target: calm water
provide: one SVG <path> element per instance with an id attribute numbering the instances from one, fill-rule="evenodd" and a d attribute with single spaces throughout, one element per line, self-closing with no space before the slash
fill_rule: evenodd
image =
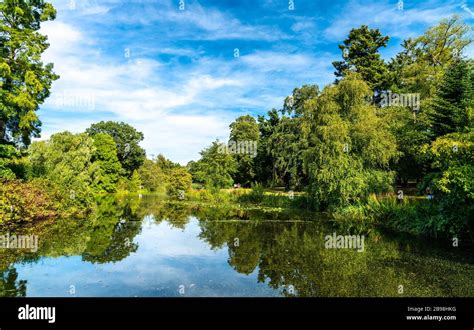
<path id="1" fill-rule="evenodd" d="M 0 249 L 0 296 L 122 296 L 127 297 L 224 296 L 474 296 L 474 263 L 472 250 L 452 247 L 448 244 L 432 243 L 408 237 L 373 234 L 365 239 L 364 253 L 348 249 L 325 249 L 325 236 L 334 232 L 323 215 L 310 213 L 252 209 L 246 210 L 213 207 L 167 201 L 153 196 L 146 196 L 142 199 L 120 200 L 109 197 L 102 200 L 98 211 L 87 219 L 78 220 L 66 219 L 15 230 L 3 230 L 0 234 L 19 235 L 36 235 L 40 238 L 38 252 L 14 249 Z"/>

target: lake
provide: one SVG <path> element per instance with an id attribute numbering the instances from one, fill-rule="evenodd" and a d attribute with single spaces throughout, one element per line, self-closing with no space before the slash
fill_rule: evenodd
<path id="1" fill-rule="evenodd" d="M 61 219 L 0 231 L 1 235 L 18 236 L 35 235 L 38 239 L 38 250 L 0 248 L 0 296 L 63 297 L 261 297 L 275 296 L 326 297 L 430 296 L 434 297 L 457 296 L 474 296 L 474 261 L 472 248 L 451 246 L 450 242 L 436 242 L 415 237 L 375 232 L 364 238 L 364 250 L 336 248 L 327 248 L 325 244 L 326 236 L 336 234 L 325 214 L 254 207 L 211 205 L 174 201 L 151 195 L 140 198 L 118 198 L 108 196 L 100 200 L 98 210 L 85 219 Z"/>

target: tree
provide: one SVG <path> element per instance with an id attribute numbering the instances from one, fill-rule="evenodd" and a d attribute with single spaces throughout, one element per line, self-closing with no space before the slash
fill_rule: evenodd
<path id="1" fill-rule="evenodd" d="M 110 135 L 103 133 L 99 133 L 94 136 L 94 141 L 93 145 L 95 149 L 92 157 L 92 161 L 96 167 L 93 180 L 93 186 L 97 192 L 107 192 L 111 193 L 116 191 L 116 185 L 123 171 L 123 170 L 119 161 L 118 162 L 116 145 L 113 139 Z"/>
<path id="2" fill-rule="evenodd" d="M 336 70 L 335 73 L 336 77 L 344 77 L 351 72 L 357 72 L 368 85 L 371 90 L 376 91 L 385 90 L 386 78 L 388 71 L 387 65 L 381 57 L 378 49 L 386 46 L 389 40 L 389 36 L 383 36 L 378 29 L 369 29 L 367 25 L 363 25 L 359 28 L 355 28 L 351 30 L 348 37 L 339 47 L 342 52 L 343 57 L 343 61 L 336 61 L 332 63 Z"/>
<path id="3" fill-rule="evenodd" d="M 245 186 L 249 186 L 255 180 L 254 159 L 257 153 L 259 137 L 259 130 L 256 119 L 249 115 L 245 116 L 240 116 L 229 126 L 230 130 L 229 147 L 233 144 L 237 146 L 244 146 L 234 153 L 233 153 L 237 163 L 237 170 L 234 175 L 234 181 L 240 183 Z"/>
<path id="4" fill-rule="evenodd" d="M 474 62 L 458 59 L 451 64 L 447 70 L 437 91 L 435 97 L 431 100 L 428 115 L 430 121 L 431 137 L 436 138 L 450 133 L 459 132 L 472 125 L 472 112 L 474 108 Z"/>
<path id="5" fill-rule="evenodd" d="M 152 192 L 159 191 L 162 187 L 164 190 L 166 183 L 166 176 L 164 172 L 157 162 L 149 159 L 145 159 L 144 163 L 138 171 L 144 188 Z"/>
<path id="6" fill-rule="evenodd" d="M 77 134 L 66 132 L 53 134 L 49 140 L 32 143 L 29 149 L 29 156 L 31 163 L 31 174 L 33 178 L 46 178 L 58 201 L 61 201 L 64 207 L 73 206 L 90 206 L 93 201 L 93 196 L 91 187 L 93 180 L 93 175 L 96 168 L 91 162 L 94 152 L 94 140 L 85 133 Z"/>
<path id="7" fill-rule="evenodd" d="M 29 1 L 25 0 L 4 0 L 0 4 L 0 143 L 13 142 L 20 146 L 29 146 L 31 137 L 39 137 L 41 123 L 36 113 L 39 107 L 49 95 L 52 82 L 60 77 L 53 73 L 53 64 L 44 65 L 41 59 L 41 55 L 49 46 L 46 36 L 41 35 L 38 31 L 42 22 L 55 19 L 56 11 L 52 5 L 42 0 Z"/>
<path id="8" fill-rule="evenodd" d="M 429 171 L 430 164 L 426 162 L 426 157 L 421 157 L 420 150 L 421 146 L 429 143 L 438 136 L 447 132 L 452 132 L 456 126 L 462 127 L 461 121 L 466 120 L 466 107 L 461 105 L 459 96 L 455 89 L 466 90 L 469 79 L 467 73 L 462 80 L 461 70 L 454 69 L 463 62 L 462 55 L 463 51 L 472 41 L 469 35 L 470 28 L 460 20 L 456 15 L 449 19 L 441 21 L 438 25 L 427 30 L 423 35 L 413 39 L 405 40 L 402 45 L 404 49 L 389 63 L 390 73 L 390 90 L 395 93 L 418 93 L 421 101 L 419 111 L 412 113 L 401 107 L 389 107 L 384 109 L 386 121 L 389 125 L 392 132 L 397 137 L 399 150 L 401 154 L 398 161 L 394 166 L 397 171 L 399 180 L 404 184 L 409 179 L 420 181 Z M 446 79 L 451 80 L 450 87 L 446 86 Z"/>
<path id="9" fill-rule="evenodd" d="M 422 154 L 428 158 L 428 163 L 431 164 L 431 171 L 425 178 L 425 187 L 430 187 L 434 193 L 434 201 L 438 211 L 438 215 L 434 220 L 438 231 L 442 231 L 456 235 L 474 229 L 472 221 L 474 213 L 474 130 L 471 126 L 470 131 L 463 133 L 452 133 L 438 138 L 430 144 L 422 147 Z"/>
<path id="10" fill-rule="evenodd" d="M 386 124 L 388 129 L 397 140 L 397 149 L 399 153 L 398 157 L 391 162 L 391 168 L 397 172 L 397 178 L 400 185 L 406 185 L 410 179 L 420 182 L 426 173 L 427 165 L 424 159 L 420 155 L 419 150 L 422 145 L 429 142 L 428 127 L 428 120 L 426 112 L 422 112 L 417 115 L 414 121 L 413 112 L 405 107 L 397 106 L 392 106 L 380 109 L 380 116 Z"/>
<path id="11" fill-rule="evenodd" d="M 117 157 L 128 176 L 132 175 L 133 171 L 138 169 L 143 163 L 145 159 L 145 150 L 138 145 L 144 138 L 143 133 L 139 132 L 134 128 L 128 124 L 121 122 L 120 123 L 111 121 L 106 122 L 102 121 L 102 122 L 91 125 L 92 126 L 85 131 L 92 137 L 99 133 L 105 133 L 110 135 L 115 141 L 117 149 Z"/>
<path id="12" fill-rule="evenodd" d="M 142 182 L 137 170 L 134 170 L 129 180 L 128 181 L 128 191 L 132 192 L 136 192 L 140 191 L 142 183 Z"/>
<path id="13" fill-rule="evenodd" d="M 318 98 L 312 99 L 305 103 L 305 115 L 303 121 L 303 133 L 308 142 L 308 146 L 303 155 L 305 168 L 309 178 L 308 193 L 313 202 L 315 207 L 322 209 L 329 207 L 343 205 L 363 200 L 371 193 L 378 193 L 391 190 L 394 174 L 389 168 L 390 162 L 397 154 L 395 137 L 390 133 L 385 122 L 375 114 L 376 107 L 367 103 L 367 98 L 371 93 L 370 87 L 355 74 L 351 74 L 342 79 L 337 86 L 327 86 Z"/>
<path id="14" fill-rule="evenodd" d="M 461 58 L 464 50 L 473 42 L 470 33 L 473 29 L 463 22 L 459 16 L 454 16 L 449 19 L 442 20 L 438 25 L 430 28 L 421 36 L 414 39 L 405 40 L 402 45 L 404 49 L 391 61 L 389 65 L 391 73 L 391 89 L 397 92 L 414 93 L 420 93 L 422 99 L 429 98 L 434 95 L 444 75 L 444 73 L 451 64 Z"/>
<path id="15" fill-rule="evenodd" d="M 302 154 L 306 147 L 306 139 L 301 135 L 302 125 L 302 117 L 304 114 L 304 103 L 319 96 L 319 88 L 315 85 L 303 85 L 302 87 L 294 89 L 292 95 L 287 97 L 284 102 L 283 109 L 281 110 L 282 116 L 268 138 L 267 144 L 273 159 L 272 167 L 274 168 L 277 180 L 285 185 L 286 189 L 303 189 L 307 182 L 307 176 L 304 171 Z"/>
<path id="16" fill-rule="evenodd" d="M 0 272 L 0 297 L 25 297 L 27 289 L 27 280 L 18 280 L 18 273 L 16 268 L 10 267 Z"/>
<path id="17" fill-rule="evenodd" d="M 20 157 L 20 153 L 13 145 L 9 144 L 0 144 L 0 178 L 10 179 L 11 180 L 16 178 L 16 174 L 14 172 L 12 167 L 14 161 Z"/>
<path id="18" fill-rule="evenodd" d="M 159 154 L 154 161 L 160 169 L 166 172 L 172 169 L 181 167 L 181 165 L 177 163 L 175 163 L 165 157 L 164 155 L 160 154 Z"/>
<path id="19" fill-rule="evenodd" d="M 195 182 L 201 183 L 211 188 L 228 188 L 232 186 L 233 182 L 233 176 L 237 169 L 237 163 L 232 155 L 223 151 L 225 145 L 217 140 L 211 145 L 200 152 L 201 156 L 201 159 L 194 163 L 193 167 L 190 171 Z"/>
<path id="20" fill-rule="evenodd" d="M 268 119 L 264 116 L 258 116 L 258 124 L 260 135 L 260 139 L 257 148 L 257 155 L 254 162 L 254 167 L 257 179 L 261 183 L 269 185 L 274 185 L 276 181 L 276 173 L 274 165 L 275 161 L 271 152 L 269 140 L 280 120 L 277 109 L 273 109 L 268 112 Z"/>
<path id="21" fill-rule="evenodd" d="M 292 95 L 285 98 L 283 108 L 281 111 L 283 114 L 287 114 L 291 117 L 299 117 L 303 115 L 304 111 L 304 103 L 308 100 L 315 98 L 319 95 L 320 91 L 318 85 L 304 85 L 299 88 L 294 88 Z"/>
<path id="22" fill-rule="evenodd" d="M 303 169 L 303 164 L 302 153 L 305 147 L 305 140 L 301 133 L 301 125 L 302 121 L 300 117 L 292 118 L 283 115 L 268 141 L 268 145 L 273 161 L 272 167 L 274 167 L 277 181 L 275 183 L 279 184 L 283 183 L 286 189 L 301 189 L 306 179 Z"/>
<path id="23" fill-rule="evenodd" d="M 170 171 L 168 179 L 167 188 L 167 192 L 170 197 L 182 199 L 185 198 L 185 194 L 190 190 L 192 183 L 192 177 L 190 173 L 183 167 L 174 168 Z"/>

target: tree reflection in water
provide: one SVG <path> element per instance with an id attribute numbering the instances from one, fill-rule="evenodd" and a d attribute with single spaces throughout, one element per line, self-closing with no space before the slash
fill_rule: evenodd
<path id="1" fill-rule="evenodd" d="M 213 206 L 171 201 L 151 196 L 122 198 L 107 196 L 99 200 L 98 210 L 88 219 L 62 219 L 49 223 L 42 223 L 30 228 L 22 228 L 18 233 L 34 233 L 39 236 L 40 247 L 36 254 L 19 250 L 0 251 L 0 296 L 26 296 L 26 281 L 18 280 L 18 275 L 12 265 L 19 262 L 34 263 L 42 257 L 81 256 L 84 262 L 103 264 L 124 260 L 140 248 L 135 238 L 144 230 L 143 219 L 150 219 L 157 224 L 165 222 L 172 228 L 185 231 L 190 221 L 197 221 L 200 231 L 198 238 L 213 250 L 228 249 L 228 265 L 240 274 L 247 275 L 255 273 L 258 282 L 265 283 L 285 296 L 315 297 L 340 296 L 399 296 L 398 288 L 401 284 L 411 296 L 474 296 L 474 285 L 471 277 L 474 270 L 472 254 L 447 251 L 417 238 L 373 234 L 367 238 L 364 253 L 353 250 L 325 249 L 323 237 L 334 232 L 322 214 L 253 208 L 248 210 L 226 206 Z"/>

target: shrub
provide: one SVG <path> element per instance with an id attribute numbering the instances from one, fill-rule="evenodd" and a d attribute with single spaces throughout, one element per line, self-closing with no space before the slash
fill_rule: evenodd
<path id="1" fill-rule="evenodd" d="M 170 170 L 168 179 L 167 188 L 167 192 L 170 197 L 182 199 L 185 195 L 181 195 L 186 193 L 190 190 L 192 183 L 192 177 L 190 173 L 184 168 L 174 168 Z"/>
<path id="2" fill-rule="evenodd" d="M 50 218 L 59 214 L 58 205 L 44 187 L 44 182 L 41 180 L 36 180 L 31 182 L 25 183 L 18 181 L 10 181 L 2 180 L 0 187 L 0 224 L 5 224 L 23 222 L 28 222 Z"/>
<path id="3" fill-rule="evenodd" d="M 370 232 L 373 228 L 378 227 L 388 229 L 399 232 L 405 232 L 416 235 L 422 235 L 435 237 L 440 236 L 447 236 L 458 235 L 473 229 L 469 227 L 469 222 L 465 222 L 451 218 L 444 209 L 445 205 L 445 200 L 440 201 L 409 198 L 405 198 L 401 203 L 394 197 L 382 198 L 378 198 L 372 195 L 365 204 L 353 205 L 337 209 L 332 215 L 333 221 L 338 228 L 352 232 Z M 463 212 L 470 213 L 469 208 Z"/>

